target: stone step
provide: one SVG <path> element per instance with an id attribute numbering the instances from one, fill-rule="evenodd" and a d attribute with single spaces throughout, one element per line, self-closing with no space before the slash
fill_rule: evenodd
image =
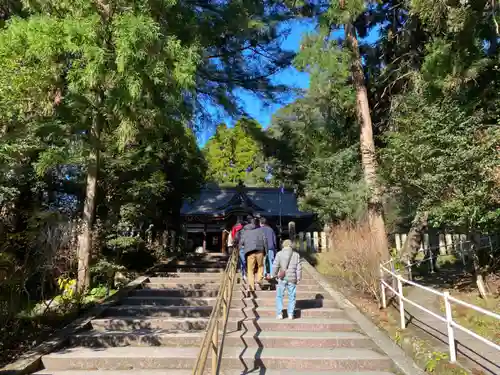
<path id="1" fill-rule="evenodd" d="M 234 347 L 243 346 L 253 347 L 257 346 L 266 348 L 279 347 L 344 347 L 373 348 L 374 344 L 368 337 L 356 332 L 282 332 L 278 331 L 256 332 L 247 332 L 243 334 L 239 330 L 227 334 L 225 338 L 225 345 Z M 204 337 L 204 332 L 172 332 L 168 330 L 154 329 L 127 331 L 91 331 L 79 333 L 70 337 L 70 346 L 99 348 L 133 346 L 133 347 L 144 346 L 191 347 L 199 347 Z"/>
<path id="2" fill-rule="evenodd" d="M 369 349 L 357 348 L 335 348 L 331 349 L 315 348 L 242 348 L 225 347 L 222 365 L 223 370 L 239 370 L 243 367 L 251 369 L 259 368 L 264 369 L 293 369 L 298 368 L 302 370 L 339 372 L 337 371 L 359 371 L 374 370 L 391 371 L 392 361 L 387 357 Z M 67 370 L 94 370 L 175 369 L 192 369 L 198 353 L 199 348 L 157 347 L 120 347 L 97 350 L 91 348 L 77 347 L 43 356 L 42 361 L 45 368 L 50 371 Z"/>
<path id="3" fill-rule="evenodd" d="M 83 371 L 76 370 L 72 371 L 49 371 L 45 370 L 35 373 L 37 375 L 167 375 L 164 370 L 150 370 L 121 370 L 117 371 L 109 370 L 97 370 L 91 371 L 87 370 Z M 331 374 L 331 371 L 305 371 L 305 372 L 294 370 L 281 370 L 265 369 L 265 375 L 324 375 Z M 395 375 L 391 373 L 379 371 L 364 371 L 360 372 L 356 371 L 350 372 L 335 372 L 336 375 Z M 169 369 L 168 375 L 192 375 L 192 370 Z M 222 370 L 219 375 L 242 375 L 242 370 Z M 245 375 L 262 375 L 262 368 L 245 372 Z"/>
<path id="4" fill-rule="evenodd" d="M 181 288 L 155 289 L 138 289 L 129 294 L 129 296 L 138 297 L 216 297 L 218 294 L 218 289 L 193 289 L 185 288 L 179 287 Z"/>
<path id="5" fill-rule="evenodd" d="M 112 347 L 101 350 L 97 350 L 93 348 L 78 347 L 70 348 L 41 357 L 45 369 L 50 371 L 71 370 L 78 370 L 82 371 L 91 370 L 131 370 L 140 369 L 144 370 L 171 369 L 183 369 L 188 370 L 193 368 L 199 351 L 198 347 L 151 347 Z"/>
<path id="6" fill-rule="evenodd" d="M 210 273 L 188 272 L 170 272 L 163 276 L 157 276 L 149 277 L 149 283 L 154 283 L 171 282 L 176 281 L 180 283 L 190 283 L 197 282 L 200 280 L 203 282 L 211 281 L 216 282 L 221 282 L 221 275 L 217 273 Z"/>
<path id="7" fill-rule="evenodd" d="M 218 290 L 220 286 L 220 277 L 216 280 L 210 280 L 197 282 L 193 282 L 193 280 L 186 280 L 180 281 L 175 278 L 170 279 L 166 277 L 163 282 L 153 283 L 149 283 L 143 284 L 142 288 L 145 289 L 151 289 L 151 290 L 175 288 L 196 289 L 194 290 L 203 289 L 214 289 Z"/>
<path id="8" fill-rule="evenodd" d="M 326 294 L 327 294 L 327 292 L 323 290 L 320 285 L 316 283 L 306 284 L 302 284 L 302 283 L 297 286 L 297 292 L 302 291 L 321 291 L 321 293 Z M 234 288 L 235 292 L 237 289 L 237 291 L 246 290 L 246 284 L 236 284 Z M 275 286 L 273 286 L 273 290 L 275 291 Z"/>
<path id="9" fill-rule="evenodd" d="M 222 369 L 240 369 L 244 368 L 253 369 L 259 368 L 267 373 L 267 369 L 299 369 L 303 371 L 309 370 L 314 371 L 329 371 L 329 373 L 343 371 L 358 371 L 375 370 L 390 371 L 392 368 L 392 361 L 386 356 L 380 354 L 370 349 L 358 348 L 263 348 L 256 347 L 246 348 L 241 348 L 225 347 L 222 362 Z"/>
<path id="10" fill-rule="evenodd" d="M 117 331 L 107 331 L 103 332 L 93 330 L 76 334 L 70 337 L 70 342 L 71 346 L 89 347 L 98 348 L 112 347 L 137 346 L 158 346 L 181 347 L 199 347 L 204 337 L 204 331 L 196 332 L 179 332 L 173 333 L 167 330 L 154 330 L 148 329 L 146 330 L 137 330 L 129 332 Z"/>
<path id="11" fill-rule="evenodd" d="M 303 279 L 299 284 L 297 288 L 299 289 L 303 286 L 307 285 L 308 286 L 315 286 L 315 290 L 316 289 L 320 288 L 319 284 L 313 279 Z M 246 282 L 239 277 L 237 280 L 239 281 L 238 284 L 246 286 Z"/>
<path id="12" fill-rule="evenodd" d="M 258 299 L 251 298 L 233 299 L 231 302 L 231 307 L 238 308 L 247 307 L 251 308 L 262 307 L 270 307 L 275 306 L 275 295 L 271 295 L 267 298 L 256 298 Z M 336 308 L 338 307 L 337 303 L 333 300 L 329 299 L 316 299 L 297 299 L 296 304 L 296 308 L 301 310 L 305 309 L 326 307 L 329 308 Z M 285 295 L 284 302 L 285 307 L 287 303 L 288 299 Z"/>
<path id="13" fill-rule="evenodd" d="M 225 337 L 225 345 L 229 347 L 252 347 L 275 348 L 334 348 L 338 347 L 359 348 L 374 348 L 375 344 L 366 336 L 357 332 L 327 331 L 308 332 L 294 331 L 269 331 L 257 332 L 251 331 L 247 332 L 242 335 L 241 331 L 229 332 Z"/>
<path id="14" fill-rule="evenodd" d="M 130 317 L 208 317 L 210 316 L 213 306 L 159 306 L 137 305 L 117 305 L 105 310 L 103 317 L 123 316 Z"/>
<path id="15" fill-rule="evenodd" d="M 310 291 L 308 290 L 304 290 L 296 289 L 296 299 L 327 299 L 332 297 L 326 292 L 319 290 Z M 256 290 L 253 294 L 254 298 L 261 299 L 276 298 L 276 290 Z M 241 289 L 239 292 L 241 297 L 246 295 L 245 289 Z M 287 295 L 287 292 L 284 293 Z"/>
<path id="16" fill-rule="evenodd" d="M 119 301 L 119 304 L 124 305 L 139 305 L 162 306 L 212 306 L 216 303 L 217 297 L 136 297 L 132 296 L 123 299 Z"/>
<path id="17" fill-rule="evenodd" d="M 193 273 L 219 273 L 224 271 L 225 267 L 220 266 L 218 267 L 202 267 L 195 265 L 184 265 L 186 266 L 180 265 L 181 266 L 175 265 L 168 265 L 161 267 L 161 270 L 155 271 L 153 272 L 158 273 L 176 273 L 174 272 L 182 273 L 186 272 Z"/>
<path id="18" fill-rule="evenodd" d="M 239 330 L 255 332 L 262 331 L 283 331 L 287 332 L 292 331 L 310 332 L 327 331 L 353 331 L 358 329 L 358 326 L 352 321 L 345 319 L 327 319 L 305 318 L 291 320 L 287 319 L 278 320 L 275 318 L 262 318 L 254 319 L 248 318 L 246 319 L 230 318 L 227 323 L 227 332 L 235 331 Z"/>
<path id="19" fill-rule="evenodd" d="M 143 330 L 154 330 L 159 329 L 173 331 L 197 331 L 206 329 L 208 322 L 208 318 L 192 318 L 182 317 L 184 318 L 166 317 L 137 318 L 135 317 L 114 317 L 110 318 L 95 319 L 91 321 L 92 328 L 97 331 L 120 331 Z"/>
<path id="20" fill-rule="evenodd" d="M 310 309 L 296 310 L 294 316 L 297 318 L 342 318 L 346 316 L 343 310 L 334 308 L 318 308 L 316 309 Z M 257 308 L 232 308 L 230 311 L 230 317 L 239 318 L 243 318 L 250 317 L 248 318 L 269 317 L 276 317 L 276 309 L 273 307 L 261 307 Z M 286 315 L 286 306 L 284 312 L 284 315 Z"/>

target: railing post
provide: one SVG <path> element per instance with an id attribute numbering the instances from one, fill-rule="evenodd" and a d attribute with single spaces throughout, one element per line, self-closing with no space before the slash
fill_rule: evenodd
<path id="1" fill-rule="evenodd" d="M 409 259 L 405 260 L 407 261 L 407 265 L 408 271 L 409 280 L 412 281 L 413 277 L 412 279 L 412 265 Z"/>
<path id="2" fill-rule="evenodd" d="M 219 323 L 219 319 L 217 318 L 215 325 L 215 327 L 212 338 L 212 370 L 211 374 L 216 374 L 217 372 L 218 358 L 218 343 Z"/>
<path id="3" fill-rule="evenodd" d="M 384 310 L 387 306 L 386 305 L 386 293 L 384 281 L 384 275 L 383 266 L 381 265 L 379 266 L 380 276 L 381 294 L 381 299 L 382 307 Z"/>
<path id="4" fill-rule="evenodd" d="M 228 296 L 229 288 L 226 286 L 223 293 L 223 319 L 225 319 L 227 313 L 228 305 Z M 230 282 L 231 280 L 229 279 L 228 281 Z M 231 276 L 229 275 L 228 275 L 229 277 Z"/>
<path id="5" fill-rule="evenodd" d="M 449 299 L 449 292 L 445 290 L 444 294 L 444 299 L 446 318 L 447 330 L 449 345 L 450 362 L 455 364 L 456 360 L 456 352 L 454 332 L 453 326 L 452 322 L 453 322 L 452 310 L 451 305 Z"/>
<path id="6" fill-rule="evenodd" d="M 430 273 L 433 274 L 434 272 L 433 255 L 432 249 L 429 250 L 430 255 L 429 259 L 430 263 Z"/>
<path id="7" fill-rule="evenodd" d="M 403 290 L 402 279 L 400 275 L 397 276 L 398 294 L 399 300 L 400 320 L 401 328 L 404 329 L 406 328 L 405 315 L 404 305 L 403 298 Z"/>

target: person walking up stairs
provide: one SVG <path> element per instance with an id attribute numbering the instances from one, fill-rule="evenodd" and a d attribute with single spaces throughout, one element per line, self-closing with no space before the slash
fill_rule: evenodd
<path id="1" fill-rule="evenodd" d="M 301 279 L 302 272 L 299 254 L 293 250 L 291 240 L 284 240 L 282 250 L 277 254 L 272 267 L 272 277 L 277 279 L 276 296 L 276 301 L 277 319 L 283 319 L 283 300 L 286 289 L 288 296 L 288 302 L 287 315 L 288 319 L 293 319 L 296 301 L 296 288 Z"/>

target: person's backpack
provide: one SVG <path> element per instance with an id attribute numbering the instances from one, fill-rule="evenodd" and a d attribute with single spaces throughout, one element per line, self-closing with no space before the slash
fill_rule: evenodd
<path id="1" fill-rule="evenodd" d="M 292 258 L 294 254 L 292 250 L 291 254 L 286 263 L 286 268 L 284 270 L 280 269 L 280 271 L 278 273 L 278 278 L 280 279 L 284 279 L 286 275 L 286 273 L 288 269 Z"/>

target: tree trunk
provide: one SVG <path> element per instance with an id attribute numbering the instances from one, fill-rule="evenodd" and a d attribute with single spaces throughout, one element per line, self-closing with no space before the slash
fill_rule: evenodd
<path id="1" fill-rule="evenodd" d="M 420 243 L 422 242 L 424 233 L 427 228 L 428 224 L 428 211 L 422 212 L 417 212 L 413 221 L 411 227 L 401 251 L 401 258 L 405 258 L 413 262 L 418 252 L 420 247 Z"/>
<path id="2" fill-rule="evenodd" d="M 90 265 L 92 253 L 92 240 L 93 226 L 95 217 L 97 185 L 98 179 L 100 144 L 99 146 L 100 130 L 97 118 L 93 122 L 91 132 L 91 150 L 89 155 L 86 188 L 86 192 L 83 211 L 82 222 L 82 231 L 79 237 L 78 244 L 78 270 L 77 289 L 78 293 L 83 293 L 88 290 L 90 283 Z"/>
<path id="3" fill-rule="evenodd" d="M 487 299 L 488 295 L 488 289 L 485 276 L 482 269 L 481 264 L 479 257 L 480 247 L 480 235 L 476 232 L 472 231 L 471 233 L 470 231 L 471 250 L 474 272 L 476 278 L 476 282 L 480 296 L 484 299 Z"/>
<path id="4" fill-rule="evenodd" d="M 359 46 L 354 27 L 352 24 L 345 24 L 345 37 L 352 54 L 352 63 L 351 67 L 353 83 L 356 91 L 358 119 L 360 123 L 360 149 L 365 181 L 371 192 L 368 204 L 368 218 L 371 229 L 375 234 L 380 247 L 379 252 L 381 259 L 388 259 L 389 254 L 388 249 L 388 244 L 383 213 L 382 194 L 380 186 L 377 180 L 377 163 L 374 144 L 372 123 L 364 74 L 362 63 L 359 51 Z"/>

